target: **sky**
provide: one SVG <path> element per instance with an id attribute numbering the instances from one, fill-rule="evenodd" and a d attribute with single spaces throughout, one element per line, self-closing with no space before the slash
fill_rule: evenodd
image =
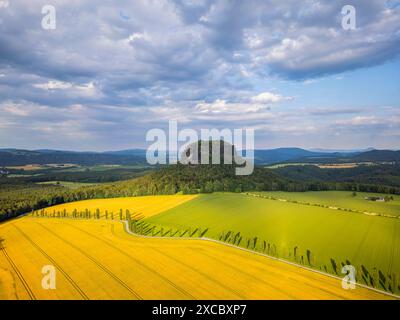
<path id="1" fill-rule="evenodd" d="M 98 151 L 147 147 L 146 134 L 152 128 L 167 129 L 169 120 L 178 120 L 178 129 L 247 128 L 255 129 L 255 148 L 296 147 L 334 149 L 348 149 L 373 147 L 381 149 L 400 149 L 400 0 L 348 0 L 344 1 L 290 0 L 222 0 L 218 1 L 200 0 L 95 1 L 77 0 L 0 0 L 0 148 L 51 149 Z M 355 30 L 342 27 L 342 7 L 351 4 L 355 9 Z M 43 28 L 42 21 L 47 15 L 41 10 L 46 4 L 55 7 L 55 29 Z"/>

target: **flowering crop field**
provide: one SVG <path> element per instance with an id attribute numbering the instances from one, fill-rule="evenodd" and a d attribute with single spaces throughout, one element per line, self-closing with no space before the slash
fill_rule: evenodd
<path id="1" fill-rule="evenodd" d="M 54 206 L 48 208 L 40 211 L 46 214 L 61 213 L 64 211 L 71 213 L 75 210 L 78 212 L 83 212 L 87 210 L 93 215 L 98 209 L 101 217 L 105 217 L 106 210 L 110 218 L 112 214 L 115 218 L 119 217 L 120 210 L 123 210 L 124 217 L 127 209 L 132 214 L 139 214 L 144 217 L 150 217 L 157 214 L 194 199 L 197 195 L 172 195 L 170 196 L 156 196 L 134 197 L 127 197 L 78 201 Z"/>
<path id="2" fill-rule="evenodd" d="M 0 224 L 1 245 L 0 256 L 0 299 L 385 299 L 389 297 L 365 288 L 358 287 L 354 290 L 346 290 L 342 289 L 340 280 L 322 274 L 222 244 L 200 240 L 145 238 L 128 234 L 121 222 L 106 220 L 60 219 L 24 217 Z M 46 265 L 54 266 L 56 271 L 56 289 L 46 289 L 42 287 L 42 268 Z"/>

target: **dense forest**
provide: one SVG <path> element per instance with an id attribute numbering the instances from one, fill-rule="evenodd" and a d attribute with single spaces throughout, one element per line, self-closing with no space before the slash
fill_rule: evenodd
<path id="1" fill-rule="evenodd" d="M 27 183 L 32 182 L 36 183 L 40 182 L 55 181 L 78 182 L 85 183 L 97 183 L 112 182 L 132 179 L 144 175 L 150 168 L 120 168 L 104 170 L 95 170 L 88 168 L 81 171 L 73 171 L 51 170 L 35 171 L 34 174 L 26 176 L 21 175 L 20 177 L 8 178 L 9 181 L 14 181 L 18 183 L 27 182 Z"/>
<path id="2" fill-rule="evenodd" d="M 318 181 L 314 179 L 305 179 L 299 175 L 290 178 L 280 175 L 279 171 L 256 167 L 252 175 L 246 176 L 236 176 L 234 165 L 186 165 L 178 164 L 162 167 L 143 176 L 133 179 L 78 188 L 73 190 L 59 186 L 42 185 L 26 182 L 15 184 L 7 184 L 7 178 L 0 179 L 0 219 L 11 217 L 55 204 L 87 199 L 162 194 L 173 194 L 180 192 L 184 194 L 201 193 L 208 193 L 220 191 L 238 192 L 251 191 L 308 191 L 339 190 L 358 191 L 400 194 L 400 187 L 344 181 L 340 182 Z"/>
<path id="3" fill-rule="evenodd" d="M 16 216 L 34 210 L 61 203 L 87 199 L 180 193 L 187 194 L 220 192 L 273 191 L 287 191 L 291 192 L 337 190 L 373 192 L 392 194 L 400 194 L 400 165 L 384 165 L 362 166 L 349 169 L 322 169 L 315 166 L 291 166 L 275 169 L 269 169 L 256 166 L 253 173 L 247 176 L 240 176 L 235 174 L 235 170 L 238 164 L 196 164 L 192 163 L 188 165 L 178 164 L 165 166 L 148 171 L 147 167 L 113 169 L 105 170 L 94 167 L 93 171 L 87 168 L 82 171 L 68 171 L 57 169 L 38 171 L 34 174 L 25 177 L 11 178 L 6 176 L 0 177 L 0 219 Z M 183 155 L 188 160 L 201 151 L 202 146 L 209 149 L 209 158 L 207 162 L 211 163 L 212 148 L 219 143 L 215 141 L 209 145 L 202 141 L 198 141 L 187 148 Z M 96 182 L 101 184 L 70 189 L 59 185 L 40 185 L 36 183 L 47 181 Z M 226 142 L 220 141 L 220 163 L 224 162 L 225 157 L 230 157 L 236 154 L 234 147 Z M 58 153 L 42 151 L 35 155 L 39 157 L 50 156 L 77 156 L 72 153 L 62 152 Z M 10 153 L 19 156 L 26 156 L 25 151 L 14 151 Z M 93 154 L 79 153 L 79 156 L 91 158 Z M 287 155 L 288 150 L 279 150 L 280 155 Z M 101 156 L 108 157 L 108 153 Z M 35 156 L 29 153 L 29 157 Z"/>
<path id="4" fill-rule="evenodd" d="M 299 157 L 280 161 L 280 162 L 293 163 L 325 164 L 336 163 L 378 163 L 383 164 L 383 163 L 400 164 L 400 151 L 386 150 L 371 150 L 363 152 L 343 153 L 338 152 L 332 153 L 326 153 L 326 152 L 318 154 L 306 155 Z"/>
<path id="5" fill-rule="evenodd" d="M 288 166 L 275 169 L 274 172 L 279 175 L 294 181 L 319 182 L 342 182 L 360 184 L 368 184 L 384 186 L 400 187 L 400 164 L 395 165 L 363 165 L 352 168 L 323 169 L 313 165 L 308 165 Z"/>

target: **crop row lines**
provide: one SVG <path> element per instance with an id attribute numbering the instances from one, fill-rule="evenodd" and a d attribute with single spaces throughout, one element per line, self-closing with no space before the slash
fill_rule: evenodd
<path id="1" fill-rule="evenodd" d="M 31 212 L 31 216 L 42 218 L 86 219 L 105 219 L 126 222 L 131 232 L 135 234 L 147 237 L 204 239 L 210 228 L 191 228 L 181 229 L 167 228 L 151 224 L 145 221 L 145 217 L 139 212 L 132 212 L 128 209 L 124 210 L 120 209 L 117 215 L 106 210 L 103 214 L 98 208 L 93 212 L 87 209 L 83 211 L 74 210 L 68 213 L 65 209 L 61 211 L 48 212 L 44 210 Z M 298 246 L 294 246 L 291 250 L 281 251 L 276 245 L 258 237 L 245 237 L 242 233 L 228 230 L 221 233 L 213 239 L 238 247 L 257 252 L 273 257 L 291 261 L 297 264 L 319 270 L 323 272 L 337 276 L 344 276 L 341 272 L 344 265 L 352 265 L 348 259 L 337 262 L 334 258 L 330 258 L 329 263 L 317 262 L 318 260 L 314 254 L 308 249 L 302 251 Z M 400 292 L 399 274 L 395 273 L 386 274 L 382 271 L 376 268 L 370 270 L 364 265 L 355 266 L 357 283 L 362 283 L 369 287 L 380 289 L 393 294 Z"/>

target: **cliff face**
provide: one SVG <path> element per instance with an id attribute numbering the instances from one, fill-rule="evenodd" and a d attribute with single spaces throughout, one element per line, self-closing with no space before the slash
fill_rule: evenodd
<path id="1" fill-rule="evenodd" d="M 207 141 L 200 140 L 192 144 L 191 143 L 181 155 L 180 163 L 185 164 L 198 165 L 196 164 L 233 165 L 239 165 L 243 164 L 244 160 L 243 158 L 239 157 L 233 145 L 227 142 L 221 140 L 217 140 Z"/>

